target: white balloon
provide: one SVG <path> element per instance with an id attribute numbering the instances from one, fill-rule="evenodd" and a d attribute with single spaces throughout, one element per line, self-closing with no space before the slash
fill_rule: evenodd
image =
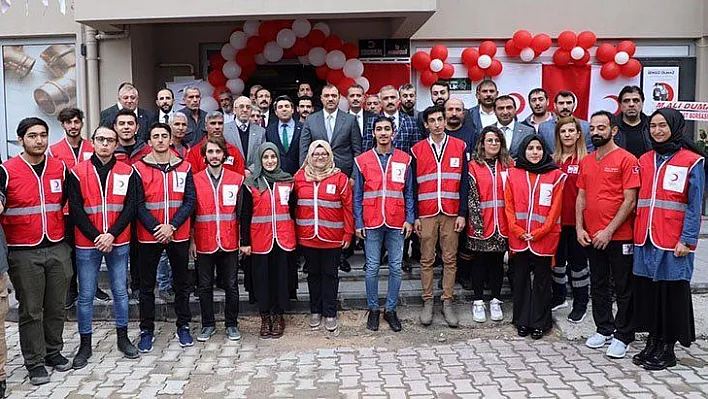
<path id="1" fill-rule="evenodd" d="M 316 47 L 309 50 L 308 57 L 311 64 L 316 67 L 324 65 L 326 61 L 327 52 L 324 48 L 320 47 Z"/>
<path id="2" fill-rule="evenodd" d="M 225 76 L 229 79 L 234 79 L 239 77 L 242 71 L 241 67 L 234 61 L 230 61 L 232 60 L 226 62 L 222 68 L 222 71 Z"/>
<path id="3" fill-rule="evenodd" d="M 346 56 L 342 51 L 338 50 L 333 50 L 326 55 L 326 60 L 327 66 L 331 69 L 342 69 L 346 62 Z"/>
<path id="4" fill-rule="evenodd" d="M 356 83 L 360 85 L 364 88 L 364 92 L 368 92 L 368 91 L 370 87 L 370 83 L 369 81 L 366 77 L 360 76 L 355 79 Z"/>
<path id="5" fill-rule="evenodd" d="M 239 78 L 235 78 L 237 79 L 231 79 L 226 82 L 226 87 L 230 90 L 233 95 L 240 95 L 243 91 L 245 86 L 244 81 Z"/>
<path id="6" fill-rule="evenodd" d="M 234 59 L 236 54 L 236 50 L 228 43 L 226 43 L 222 46 L 221 51 L 221 53 L 222 57 L 226 60 L 230 60 Z"/>
<path id="7" fill-rule="evenodd" d="M 279 46 L 277 42 L 273 41 L 266 43 L 264 49 L 263 54 L 266 59 L 271 62 L 278 62 L 283 56 L 283 49 Z"/>
<path id="8" fill-rule="evenodd" d="M 430 70 L 437 73 L 438 72 L 440 72 L 443 68 L 444 64 L 442 60 L 438 59 L 433 59 L 430 63 Z"/>
<path id="9" fill-rule="evenodd" d="M 535 56 L 535 53 L 533 49 L 529 47 L 523 49 L 520 53 L 520 57 L 522 61 L 527 62 L 531 61 Z"/>
<path id="10" fill-rule="evenodd" d="M 239 50 L 245 48 L 247 43 L 248 36 L 245 32 L 241 31 L 236 31 L 231 34 L 229 42 L 232 47 L 237 50 Z"/>
<path id="11" fill-rule="evenodd" d="M 259 21 L 250 20 L 245 22 L 244 21 L 243 29 L 244 31 L 249 37 L 258 35 L 258 30 L 260 25 Z"/>
<path id="12" fill-rule="evenodd" d="M 485 54 L 482 54 L 478 59 L 478 66 L 483 69 L 487 69 L 492 64 L 492 60 L 490 56 Z"/>
<path id="13" fill-rule="evenodd" d="M 254 56 L 254 60 L 257 65 L 264 65 L 268 63 L 268 61 L 265 57 L 263 53 L 259 53 Z"/>
<path id="14" fill-rule="evenodd" d="M 318 30 L 322 31 L 325 35 L 325 36 L 329 36 L 331 32 L 330 27 L 324 22 L 318 22 L 311 28 L 314 30 Z"/>
<path id="15" fill-rule="evenodd" d="M 200 108 L 205 111 L 208 112 L 217 111 L 215 110 L 219 109 L 219 105 L 215 99 L 213 98 L 212 93 L 208 93 L 207 95 L 202 95 L 201 101 L 200 104 Z"/>
<path id="16" fill-rule="evenodd" d="M 306 37 L 310 32 L 312 28 L 311 24 L 308 19 L 300 18 L 295 20 L 294 21 L 292 27 L 293 32 L 295 33 L 297 37 L 302 38 Z"/>
<path id="17" fill-rule="evenodd" d="M 622 65 L 626 64 L 629 60 L 630 58 L 627 52 L 623 51 L 621 51 L 616 54 L 614 59 L 615 61 L 618 65 Z"/>
<path id="18" fill-rule="evenodd" d="M 356 59 L 348 59 L 345 63 L 343 70 L 345 76 L 350 78 L 355 79 L 363 74 L 364 70 L 364 65 L 360 60 Z"/>
<path id="19" fill-rule="evenodd" d="M 579 60 L 583 58 L 585 54 L 585 49 L 579 46 L 577 46 L 572 49 L 570 54 L 572 59 L 575 60 Z"/>
<path id="20" fill-rule="evenodd" d="M 292 48 L 297 39 L 295 33 L 290 29 L 283 29 L 277 34 L 276 41 L 281 48 L 286 49 Z"/>
<path id="21" fill-rule="evenodd" d="M 215 89 L 208 81 L 209 80 L 204 80 L 198 84 L 197 87 L 200 91 L 201 96 L 204 97 L 208 97 L 212 96 Z"/>
<path id="22" fill-rule="evenodd" d="M 348 112 L 349 108 L 349 103 L 346 97 L 345 96 L 341 96 L 339 102 L 338 108 L 342 111 L 344 112 Z"/>
<path id="23" fill-rule="evenodd" d="M 298 59 L 301 64 L 306 66 L 309 65 L 310 65 L 310 61 L 308 57 L 308 55 L 304 55 L 306 56 L 298 56 Z"/>

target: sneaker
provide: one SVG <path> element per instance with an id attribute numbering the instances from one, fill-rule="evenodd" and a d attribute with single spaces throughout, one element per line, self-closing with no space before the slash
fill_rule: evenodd
<path id="1" fill-rule="evenodd" d="M 208 326 L 206 327 L 202 327 L 200 332 L 197 338 L 198 341 L 202 342 L 206 342 L 210 337 L 216 333 L 216 330 L 214 326 Z M 177 337 L 180 338 L 180 344 L 182 344 L 182 342 L 181 337 Z M 185 346 L 190 346 L 188 345 L 182 345 Z"/>
<path id="2" fill-rule="evenodd" d="M 231 326 L 226 328 L 226 334 L 229 340 L 233 341 L 237 341 L 241 339 L 241 334 L 237 327 L 235 326 Z"/>
<path id="3" fill-rule="evenodd" d="M 604 346 L 612 341 L 613 337 L 612 335 L 608 336 L 605 336 L 599 333 L 595 333 L 595 334 L 588 338 L 585 343 L 587 347 L 595 349 L 600 348 Z"/>
<path id="4" fill-rule="evenodd" d="M 502 321 L 503 319 L 503 314 L 501 305 L 503 302 L 495 298 L 489 302 L 490 314 L 490 319 L 493 321 Z"/>
<path id="5" fill-rule="evenodd" d="M 182 347 L 189 347 L 194 345 L 194 341 L 190 333 L 189 327 L 185 325 L 186 326 L 179 327 L 176 332 L 175 336 L 179 341 L 179 345 Z"/>
<path id="6" fill-rule="evenodd" d="M 567 308 L 569 305 L 566 299 L 564 298 L 560 298 L 556 299 L 553 299 L 551 306 L 551 310 L 554 311 L 565 308 Z"/>
<path id="7" fill-rule="evenodd" d="M 72 363 L 60 353 L 56 353 L 52 355 L 45 357 L 45 365 L 52 368 L 56 371 L 63 372 L 72 369 Z"/>
<path id="8" fill-rule="evenodd" d="M 337 317 L 325 317 L 325 323 L 324 321 L 325 328 L 327 331 L 334 332 L 338 327 L 338 321 Z"/>
<path id="9" fill-rule="evenodd" d="M 110 301 L 111 298 L 110 298 L 109 294 L 102 290 L 98 287 L 96 287 L 96 291 L 95 298 L 101 301 Z"/>
<path id="10" fill-rule="evenodd" d="M 486 316 L 484 302 L 481 300 L 475 300 L 473 303 L 472 314 L 473 312 L 473 321 L 481 323 L 486 322 Z"/>
<path id="11" fill-rule="evenodd" d="M 309 319 L 309 326 L 312 328 L 316 328 L 320 326 L 321 322 L 322 315 L 318 313 L 311 313 Z"/>
<path id="12" fill-rule="evenodd" d="M 28 370 L 28 374 L 31 385 L 40 385 L 48 383 L 50 379 L 49 375 L 46 369 L 43 365 L 38 366 L 32 369 Z"/>
<path id="13" fill-rule="evenodd" d="M 573 307 L 572 311 L 571 312 L 568 316 L 567 318 L 569 322 L 578 324 L 582 322 L 587 312 L 586 309 L 585 309 L 578 307 Z"/>
<path id="14" fill-rule="evenodd" d="M 424 305 L 419 317 L 421 324 L 425 326 L 432 324 L 433 318 L 433 312 L 434 304 L 432 299 L 424 301 Z"/>
<path id="15" fill-rule="evenodd" d="M 618 359 L 624 358 L 630 345 L 624 343 L 618 339 L 614 338 L 616 339 L 612 339 L 611 343 L 607 350 L 606 355 L 611 358 Z"/>
<path id="16" fill-rule="evenodd" d="M 147 353 L 152 351 L 153 347 L 153 342 L 155 341 L 155 337 L 153 333 L 146 330 L 142 330 L 140 334 L 140 340 L 138 346 L 139 351 L 143 353 Z"/>

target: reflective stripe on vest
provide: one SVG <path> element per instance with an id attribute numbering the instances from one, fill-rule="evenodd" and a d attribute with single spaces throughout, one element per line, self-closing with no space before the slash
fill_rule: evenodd
<path id="1" fill-rule="evenodd" d="M 341 201 L 330 201 L 318 199 L 317 202 L 317 207 L 323 207 L 337 209 L 342 208 L 342 204 Z M 311 199 L 298 199 L 297 205 L 306 206 L 315 206 L 315 201 Z"/>
<path id="2" fill-rule="evenodd" d="M 3 213 L 8 216 L 30 215 L 37 214 L 41 214 L 42 210 L 42 205 L 38 206 L 9 208 Z M 62 206 L 55 204 L 46 204 L 43 209 L 47 212 L 53 212 L 62 210 Z"/>
<path id="3" fill-rule="evenodd" d="M 237 220 L 236 215 L 232 213 L 227 214 L 220 214 L 218 215 L 214 214 L 210 214 L 198 215 L 194 218 L 196 222 L 207 222 L 226 221 L 230 221 Z"/>
<path id="4" fill-rule="evenodd" d="M 99 205 L 97 206 L 85 207 L 83 208 L 86 214 L 95 214 L 101 213 L 105 212 L 103 206 Z M 119 205 L 106 204 L 105 211 L 121 212 L 124 208 L 123 204 Z"/>
<path id="5" fill-rule="evenodd" d="M 429 217 L 442 213 L 449 216 L 457 216 L 460 198 L 459 192 L 463 168 L 465 164 L 465 145 L 463 141 L 446 135 L 442 143 L 439 157 L 430 140 L 423 140 L 415 144 L 411 150 L 417 162 L 416 179 L 418 186 L 417 208 L 420 217 Z"/>
<path id="6" fill-rule="evenodd" d="M 345 223 L 341 222 L 333 222 L 321 220 L 316 223 L 320 226 L 331 228 L 343 228 Z M 313 219 L 296 219 L 296 224 L 302 226 L 314 226 L 316 221 Z"/>
<path id="7" fill-rule="evenodd" d="M 394 198 L 398 198 L 403 199 L 404 197 L 403 193 L 401 192 L 392 191 L 388 190 L 383 191 L 381 190 L 377 190 L 379 191 L 364 192 L 363 194 L 363 198 L 376 198 L 383 197 Z"/>
<path id="8" fill-rule="evenodd" d="M 480 202 L 480 207 L 481 209 L 485 209 L 499 207 L 504 207 L 505 204 L 503 200 L 498 200 L 494 201 L 484 201 Z"/>
<path id="9" fill-rule="evenodd" d="M 687 210 L 688 206 L 686 203 L 677 202 L 664 200 L 654 200 L 654 207 L 669 210 L 684 212 Z M 637 208 L 645 208 L 651 206 L 651 199 L 643 199 L 637 201 Z"/>

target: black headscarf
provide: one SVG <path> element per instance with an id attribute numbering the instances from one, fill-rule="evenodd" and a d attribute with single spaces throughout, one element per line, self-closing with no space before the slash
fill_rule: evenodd
<path id="1" fill-rule="evenodd" d="M 671 134 L 668 140 L 660 143 L 656 142 L 654 138 L 650 136 L 653 150 L 662 155 L 673 153 L 682 148 L 685 148 L 703 157 L 706 156 L 693 142 L 685 133 L 685 118 L 679 111 L 669 108 L 662 108 L 656 110 L 649 119 L 649 123 L 657 115 L 662 115 L 668 124 Z"/>
<path id="2" fill-rule="evenodd" d="M 519 155 L 515 165 L 516 167 L 532 173 L 543 174 L 552 170 L 560 168 L 555 163 L 547 150 L 547 146 L 543 137 L 537 134 L 529 135 L 523 138 L 519 148 Z M 534 140 L 539 142 L 541 144 L 543 151 L 543 155 L 539 163 L 533 164 L 526 157 L 526 150 L 529 144 Z"/>

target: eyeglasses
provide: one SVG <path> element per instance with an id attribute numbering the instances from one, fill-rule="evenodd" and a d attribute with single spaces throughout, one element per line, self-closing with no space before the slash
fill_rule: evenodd
<path id="1" fill-rule="evenodd" d="M 329 154 L 327 153 L 313 153 L 312 156 L 312 158 L 325 158 L 329 157 Z"/>
<path id="2" fill-rule="evenodd" d="M 98 143 L 105 144 L 103 143 L 114 144 L 117 142 L 117 139 L 113 138 L 98 136 L 99 137 L 94 137 L 94 141 Z"/>

